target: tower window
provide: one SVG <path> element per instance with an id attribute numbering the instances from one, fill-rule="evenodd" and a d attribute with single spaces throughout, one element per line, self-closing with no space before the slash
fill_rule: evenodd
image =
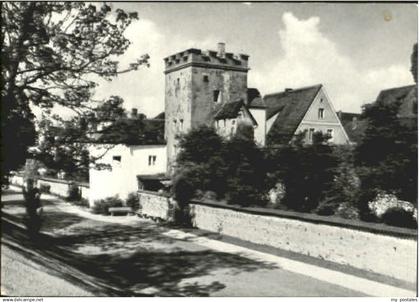
<path id="1" fill-rule="evenodd" d="M 214 90 L 213 93 L 214 100 L 215 104 L 217 102 L 219 102 L 219 97 L 220 91 L 218 90 Z"/>
<path id="2" fill-rule="evenodd" d="M 324 119 L 324 109 L 323 108 L 319 108 L 318 113 L 318 119 Z"/>

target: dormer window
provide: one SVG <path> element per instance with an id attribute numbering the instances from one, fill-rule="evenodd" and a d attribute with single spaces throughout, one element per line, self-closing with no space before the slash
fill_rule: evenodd
<path id="1" fill-rule="evenodd" d="M 318 113 L 318 119 L 324 119 L 324 109 L 323 108 L 319 108 Z"/>

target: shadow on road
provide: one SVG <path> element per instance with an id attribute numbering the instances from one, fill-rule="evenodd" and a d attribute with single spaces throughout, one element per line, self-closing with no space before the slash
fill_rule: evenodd
<path id="1" fill-rule="evenodd" d="M 192 250 L 185 249 L 173 244 L 175 240 L 162 234 L 168 230 L 153 224 L 136 225 L 104 224 L 97 228 L 78 227 L 74 233 L 53 237 L 42 234 L 36 243 L 29 240 L 24 229 L 2 219 L 2 232 L 4 238 L 20 246 L 28 255 L 28 250 L 41 256 L 36 259 L 44 264 L 59 270 L 62 276 L 72 282 L 76 279 L 84 280 L 86 286 L 97 287 L 89 290 L 109 296 L 139 296 L 139 291 L 146 288 L 153 288 L 155 296 L 208 296 L 212 293 L 223 289 L 225 285 L 217 281 L 207 284 L 180 282 L 184 279 L 205 276 L 217 269 L 227 269 L 232 275 L 240 272 L 274 268 L 271 264 L 256 261 L 237 255 L 204 249 Z M 80 221 L 70 215 L 58 212 L 49 212 L 47 218 L 47 227 L 62 227 Z M 92 253 L 80 253 L 82 247 L 96 247 Z M 11 220 L 15 218 L 2 212 L 2 216 Z M 60 262 L 66 264 L 69 269 L 64 266 L 60 266 Z M 52 260 L 57 262 L 51 266 Z M 77 270 L 83 274 L 78 275 Z"/>

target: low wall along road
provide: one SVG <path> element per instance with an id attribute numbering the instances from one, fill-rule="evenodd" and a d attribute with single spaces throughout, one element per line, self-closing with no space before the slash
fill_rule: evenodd
<path id="1" fill-rule="evenodd" d="M 333 217 L 323 217 L 311 214 L 295 213 L 269 209 L 245 208 L 224 205 L 216 202 L 197 202 L 190 203 L 190 209 L 193 219 L 193 225 L 198 228 L 234 237 L 254 243 L 273 247 L 326 260 L 410 282 L 416 282 L 417 262 L 417 231 L 363 222 L 355 222 Z M 167 198 L 154 193 L 139 191 L 141 214 L 166 220 L 171 219 L 170 215 L 174 202 Z"/>

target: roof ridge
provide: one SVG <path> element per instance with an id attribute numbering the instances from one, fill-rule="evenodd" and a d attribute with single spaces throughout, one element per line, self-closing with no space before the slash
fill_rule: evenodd
<path id="1" fill-rule="evenodd" d="M 303 90 L 317 87 L 321 87 L 324 85 L 322 84 L 318 84 L 314 85 L 306 86 L 294 89 L 293 89 L 290 91 L 284 91 L 271 93 L 264 95 L 264 98 L 268 96 L 271 96 L 283 94 L 289 92 L 294 92 Z"/>

